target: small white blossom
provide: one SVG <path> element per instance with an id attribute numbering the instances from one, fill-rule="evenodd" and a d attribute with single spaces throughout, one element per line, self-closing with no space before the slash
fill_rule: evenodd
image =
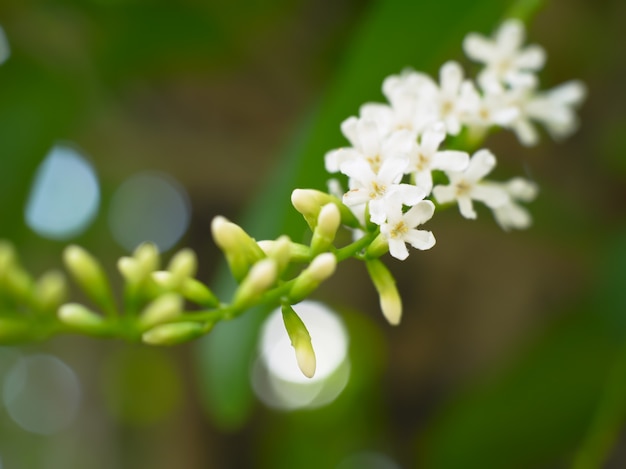
<path id="1" fill-rule="evenodd" d="M 365 160 L 356 160 L 344 162 L 341 166 L 340 171 L 349 177 L 350 189 L 343 197 L 343 202 L 349 206 L 369 203 L 370 218 L 373 223 L 380 224 L 386 220 L 386 212 L 385 199 L 393 193 L 403 204 L 412 206 L 425 197 L 425 192 L 414 185 L 399 183 L 408 164 L 408 157 L 390 157 L 384 160 L 377 174 Z"/>
<path id="2" fill-rule="evenodd" d="M 476 33 L 471 33 L 466 36 L 463 45 L 465 52 L 470 59 L 485 64 L 485 68 L 480 74 L 478 80 L 483 88 L 491 90 L 501 89 L 503 83 L 513 88 L 524 87 L 533 87 L 536 83 L 536 77 L 533 72 L 540 70 L 545 62 L 545 52 L 539 45 L 532 45 L 522 48 L 525 37 L 524 24 L 518 20 L 512 19 L 504 22 L 496 32 L 493 40 Z"/>
<path id="3" fill-rule="evenodd" d="M 508 202 L 501 206 L 497 207 L 492 210 L 497 223 L 506 231 L 510 229 L 524 229 L 529 227 L 532 223 L 532 219 L 528 210 L 516 201 L 530 202 L 535 199 L 538 191 L 536 184 L 523 178 L 519 177 L 511 180 L 506 183 L 502 184 L 503 189 L 507 192 L 510 198 Z"/>
<path id="4" fill-rule="evenodd" d="M 466 152 L 447 150 L 449 151 L 438 151 L 440 145 L 446 137 L 446 128 L 443 123 L 439 122 L 428 128 L 420 137 L 420 143 L 414 140 L 411 147 L 408 152 L 409 160 L 409 165 L 406 171 L 412 173 L 415 184 L 429 194 L 433 188 L 432 171 L 435 169 L 449 171 L 461 171 L 465 169 L 469 162 L 469 156 Z"/>
<path id="5" fill-rule="evenodd" d="M 402 213 L 402 204 L 390 199 L 387 209 L 387 222 L 381 225 L 380 230 L 387 240 L 389 247 L 389 251 L 392 256 L 400 260 L 404 260 L 408 257 L 409 253 L 405 243 L 408 243 L 416 249 L 425 250 L 432 248 L 435 243 L 435 239 L 431 231 L 416 230 L 416 227 L 431 219 L 434 213 L 434 204 L 426 200 L 418 203 L 409 209 L 406 213 Z"/>
<path id="6" fill-rule="evenodd" d="M 463 218 L 476 219 L 476 213 L 473 207 L 473 200 L 480 201 L 492 209 L 507 203 L 509 197 L 506 191 L 493 183 L 481 181 L 495 166 L 497 158 L 489 151 L 483 148 L 473 155 L 466 170 L 462 172 L 450 171 L 446 172 L 450 181 L 449 185 L 439 185 L 434 187 L 433 193 L 438 202 L 443 204 L 456 200 Z"/>
<path id="7" fill-rule="evenodd" d="M 536 92 L 532 90 L 520 90 L 517 94 L 515 101 L 519 110 L 518 116 L 510 125 L 522 144 L 529 146 L 536 144 L 539 139 L 538 132 L 530 121 L 536 121 L 541 123 L 555 140 L 559 140 L 573 133 L 578 128 L 578 119 L 574 109 L 583 101 L 587 90 L 580 81 L 570 81 L 544 92 Z"/>

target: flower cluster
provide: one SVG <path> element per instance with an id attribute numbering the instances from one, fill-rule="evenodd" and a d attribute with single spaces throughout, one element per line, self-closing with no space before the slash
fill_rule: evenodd
<path id="1" fill-rule="evenodd" d="M 440 204 L 456 202 L 463 217 L 471 219 L 476 218 L 473 201 L 481 202 L 491 209 L 499 225 L 504 229 L 528 227 L 532 218 L 519 202 L 532 201 L 538 190 L 533 182 L 519 177 L 503 184 L 484 179 L 496 166 L 496 158 L 488 149 L 480 149 L 471 156 L 467 152 L 443 147 L 447 136 L 457 137 L 456 142 L 476 143 L 494 126 L 513 130 L 524 145 L 537 143 L 538 134 L 532 122 L 540 122 L 554 138 L 564 137 L 576 129 L 577 121 L 574 109 L 583 99 L 585 90 L 581 82 L 571 81 L 546 92 L 538 91 L 537 73 L 545 63 L 545 52 L 537 45 L 524 46 L 524 26 L 519 20 L 509 20 L 502 24 L 492 40 L 473 32 L 464 39 L 464 49 L 469 58 L 485 65 L 474 81 L 466 77 L 459 63 L 450 60 L 441 67 L 438 82 L 422 72 L 408 71 L 385 79 L 382 88 L 388 104 L 370 103 L 362 105 L 358 117 L 350 117 L 342 123 L 341 130 L 350 143 L 350 147 L 333 150 L 325 154 L 325 167 L 331 173 L 340 172 L 348 177 L 349 190 L 342 195 L 343 201 L 365 225 L 369 222 L 379 226 L 393 257 L 403 260 L 408 256 L 407 243 L 420 250 L 431 248 L 436 243 L 433 234 L 416 228 L 431 218 L 435 210 L 433 199 Z M 444 174 L 448 183 L 435 185 L 433 174 Z"/>

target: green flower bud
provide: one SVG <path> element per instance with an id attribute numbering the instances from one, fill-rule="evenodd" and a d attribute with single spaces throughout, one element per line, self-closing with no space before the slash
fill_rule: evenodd
<path id="1" fill-rule="evenodd" d="M 99 306 L 109 314 L 117 314 L 108 280 L 101 266 L 95 257 L 79 246 L 71 245 L 65 249 L 63 257 L 65 265 L 68 270 L 74 279 L 88 296 Z"/>
<path id="2" fill-rule="evenodd" d="M 14 264 L 4 273 L 4 280 L 6 291 L 14 298 L 19 301 L 30 304 L 33 298 L 34 287 L 33 286 L 33 280 L 27 272 L 18 265 Z"/>
<path id="3" fill-rule="evenodd" d="M 275 259 L 267 258 L 260 261 L 253 266 L 234 294 L 234 298 L 232 304 L 233 309 L 238 310 L 244 310 L 254 305 L 261 295 L 267 291 L 275 282 L 277 278 L 277 265 Z"/>
<path id="4" fill-rule="evenodd" d="M 183 300 L 180 295 L 173 293 L 167 293 L 157 298 L 147 305 L 141 313 L 139 319 L 139 325 L 141 329 L 146 330 L 177 317 L 182 313 L 183 307 Z"/>
<path id="5" fill-rule="evenodd" d="M 197 258 L 195 253 L 192 249 L 186 248 L 177 252 L 175 256 L 171 260 L 168 266 L 168 271 L 172 273 L 177 282 L 182 283 L 183 279 L 194 277 L 197 271 Z"/>
<path id="6" fill-rule="evenodd" d="M 0 240 L 0 278 L 11 268 L 16 264 L 17 256 L 15 250 L 13 246 L 10 242 L 4 240 Z"/>
<path id="7" fill-rule="evenodd" d="M 173 345 L 189 341 L 198 337 L 210 331 L 212 325 L 206 325 L 196 322 L 179 322 L 167 324 L 159 325 L 143 333 L 142 337 L 142 341 L 148 344 L 155 345 Z"/>
<path id="8" fill-rule="evenodd" d="M 316 228 L 313 233 L 311 244 L 311 252 L 314 255 L 327 251 L 330 246 L 332 246 L 334 239 L 341 222 L 341 216 L 339 210 L 335 204 L 330 203 L 323 206 L 319 214 Z"/>
<path id="9" fill-rule="evenodd" d="M 187 278 L 180 287 L 180 292 L 183 296 L 185 298 L 204 307 L 215 307 L 219 306 L 219 300 L 209 288 L 201 282 L 195 279 Z"/>
<path id="10" fill-rule="evenodd" d="M 283 305 L 281 309 L 284 323 L 292 345 L 295 350 L 298 366 L 304 375 L 309 378 L 313 378 L 316 368 L 316 358 L 314 350 L 312 346 L 310 335 L 305 325 L 301 319 L 290 305 Z"/>
<path id="11" fill-rule="evenodd" d="M 396 286 L 394 278 L 383 262 L 377 259 L 366 260 L 366 266 L 369 274 L 379 295 L 380 306 L 384 316 L 391 325 L 398 325 L 401 319 L 402 311 L 402 302 Z"/>
<path id="12" fill-rule="evenodd" d="M 289 241 L 289 259 L 293 262 L 307 262 L 311 256 L 311 248 L 302 244 L 296 243 Z M 276 258 L 277 254 L 272 254 L 280 241 L 282 237 L 277 240 L 266 240 L 258 241 L 257 243 L 267 256 L 270 257 Z"/>
<path id="13" fill-rule="evenodd" d="M 121 257 L 118 261 L 117 265 L 120 272 L 129 284 L 136 286 L 143 282 L 154 271 L 159 268 L 159 253 L 157 248 L 153 243 L 147 242 L 138 246 L 134 252 L 133 257 Z"/>
<path id="14" fill-rule="evenodd" d="M 335 256 L 331 253 L 324 253 L 317 256 L 306 269 L 304 269 L 296 279 L 288 295 L 291 303 L 294 304 L 304 299 L 318 287 L 321 282 L 325 280 L 333 274 L 335 270 L 337 261 Z"/>
<path id="15" fill-rule="evenodd" d="M 58 318 L 64 323 L 79 331 L 89 334 L 98 335 L 107 332 L 107 324 L 104 318 L 100 315 L 77 303 L 68 303 L 61 306 L 58 311 Z"/>
<path id="16" fill-rule="evenodd" d="M 317 224 L 320 211 L 323 206 L 329 203 L 335 204 L 339 210 L 341 215 L 341 221 L 346 225 L 355 228 L 360 226 L 357 219 L 347 206 L 344 205 L 338 198 L 324 192 L 312 189 L 295 189 L 292 193 L 291 198 L 292 204 L 296 210 L 302 214 L 312 231 L 314 231 Z"/>
<path id="17" fill-rule="evenodd" d="M 246 276 L 251 267 L 265 256 L 262 250 L 256 243 L 242 228 L 223 217 L 219 216 L 213 219 L 211 226 L 212 234 L 216 243 L 224 253 L 232 273 L 237 281 L 241 282 Z"/>
<path id="18" fill-rule="evenodd" d="M 61 272 L 55 271 L 50 271 L 41 276 L 35 287 L 36 301 L 41 311 L 46 312 L 56 311 L 67 296 L 67 285 L 65 277 Z"/>
<path id="19" fill-rule="evenodd" d="M 379 234 L 366 249 L 366 257 L 373 259 L 378 258 L 385 254 L 389 251 L 389 245 L 387 240 L 383 234 Z"/>

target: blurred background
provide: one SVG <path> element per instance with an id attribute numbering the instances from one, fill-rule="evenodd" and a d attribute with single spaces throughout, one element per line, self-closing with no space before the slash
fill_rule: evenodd
<path id="1" fill-rule="evenodd" d="M 402 325 L 394 329 L 385 323 L 363 265 L 347 261 L 314 298 L 328 306 L 307 304 L 326 332 L 329 367 L 317 381 L 307 384 L 272 361 L 272 354 L 284 355 L 267 311 L 256 311 L 222 326 L 197 343 L 163 349 L 65 336 L 40 344 L 0 348 L 0 468 L 390 468 L 626 468 L 626 208 L 626 32 L 626 4 L 619 0 L 553 0 L 544 2 L 529 24 L 529 42 L 544 45 L 549 59 L 541 76 L 543 89 L 577 77 L 589 86 L 579 132 L 564 142 L 552 142 L 546 134 L 539 147 L 522 148 L 511 133 L 500 132 L 485 143 L 499 158 L 497 180 L 523 174 L 539 183 L 540 195 L 531 205 L 535 226 L 524 232 L 503 233 L 485 209 L 476 221 L 463 220 L 454 209 L 439 214 L 427 226 L 438 239 L 434 250 L 413 253 L 406 262 L 390 262 L 406 306 Z M 229 281 L 220 271 L 220 256 L 210 237 L 210 220 L 219 213 L 239 222 L 257 239 L 287 234 L 297 241 L 305 235 L 305 225 L 288 201 L 295 187 L 324 188 L 323 153 L 345 144 L 338 125 L 367 101 L 382 101 L 382 78 L 410 66 L 435 76 L 444 60 L 459 59 L 471 74 L 476 69 L 462 57 L 461 40 L 470 30 L 489 34 L 506 15 L 511 4 L 493 0 L 424 2 L 396 0 L 257 0 L 222 2 L 207 0 L 2 0 L 0 18 L 11 54 L 0 68 L 0 237 L 15 243 L 27 268 L 35 274 L 61 266 L 61 252 L 69 242 L 83 245 L 99 257 L 115 279 L 115 261 L 147 238 L 159 244 L 166 260 L 176 247 L 191 246 L 200 258 L 200 278 L 228 293 Z"/>

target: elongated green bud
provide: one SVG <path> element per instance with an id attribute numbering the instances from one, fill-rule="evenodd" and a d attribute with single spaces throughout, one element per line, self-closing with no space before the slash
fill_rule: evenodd
<path id="1" fill-rule="evenodd" d="M 11 268 L 16 264 L 17 257 L 14 246 L 9 242 L 4 240 L 0 240 L 0 278 Z"/>
<path id="2" fill-rule="evenodd" d="M 107 326 L 105 319 L 100 315 L 77 303 L 69 303 L 61 306 L 58 311 L 58 316 L 61 321 L 75 329 L 88 334 L 100 334 L 106 332 Z"/>
<path id="3" fill-rule="evenodd" d="M 265 256 L 264 253 L 257 244 L 242 228 L 223 217 L 218 216 L 213 219 L 211 226 L 212 234 L 216 243 L 224 253 L 230 268 L 236 280 L 240 282 L 244 279 L 251 267 Z"/>
<path id="4" fill-rule="evenodd" d="M 383 262 L 378 259 L 366 260 L 366 265 L 368 272 L 379 295 L 380 306 L 384 316 L 391 325 L 398 325 L 401 319 L 402 313 L 402 302 L 396 286 L 394 278 Z"/>
<path id="5" fill-rule="evenodd" d="M 208 332 L 212 326 L 204 325 L 197 322 L 179 322 L 175 323 L 159 325 L 142 334 L 142 342 L 153 345 L 174 345 L 192 340 Z"/>
<path id="6" fill-rule="evenodd" d="M 295 350 L 298 366 L 304 375 L 310 379 L 314 376 L 316 368 L 316 358 L 314 350 L 312 346 L 310 335 L 305 325 L 301 319 L 290 305 L 283 305 L 281 309 L 284 323 L 292 345 Z"/>
<path id="7" fill-rule="evenodd" d="M 337 262 L 335 256 L 331 253 L 324 253 L 317 256 L 306 269 L 304 269 L 296 279 L 288 295 L 291 303 L 294 304 L 308 297 L 318 287 L 321 282 L 325 280 L 333 274 L 335 270 Z"/>
<path id="8" fill-rule="evenodd" d="M 375 238 L 371 244 L 367 247 L 366 252 L 366 257 L 372 259 L 378 258 L 387 253 L 389 249 L 388 241 L 382 233 Z"/>
<path id="9" fill-rule="evenodd" d="M 194 251 L 188 247 L 177 252 L 168 265 L 168 271 L 172 273 L 177 282 L 182 283 L 184 279 L 194 277 L 197 271 L 197 257 Z"/>
<path id="10" fill-rule="evenodd" d="M 310 247 L 302 244 L 296 243 L 289 241 L 289 259 L 293 262 L 307 262 L 311 257 L 311 251 Z M 264 240 L 256 242 L 268 257 L 276 257 L 276 254 L 271 254 L 277 249 L 282 237 L 281 237 L 276 240 Z"/>
<path id="11" fill-rule="evenodd" d="M 139 318 L 139 325 L 141 329 L 146 330 L 177 317 L 182 313 L 183 307 L 183 300 L 180 295 L 173 293 L 167 293 L 154 300 L 144 308 Z"/>
<path id="12" fill-rule="evenodd" d="M 118 269 L 128 283 L 135 286 L 140 284 L 154 271 L 159 268 L 159 255 L 158 248 L 153 243 L 147 242 L 138 246 L 134 252 L 133 257 L 121 257 L 118 261 L 117 265 Z"/>
<path id="13" fill-rule="evenodd" d="M 260 261 L 253 266 L 235 293 L 232 305 L 233 309 L 238 310 L 244 310 L 253 305 L 260 297 L 266 291 L 275 283 L 277 276 L 277 265 L 275 259 L 267 258 Z"/>
<path id="14" fill-rule="evenodd" d="M 31 304 L 33 293 L 33 281 L 30 275 L 18 265 L 14 264 L 4 275 L 4 281 L 7 292 L 17 300 Z"/>
<path id="15" fill-rule="evenodd" d="M 74 279 L 89 297 L 108 314 L 116 314 L 116 311 L 113 298 L 107 277 L 97 259 L 90 254 L 84 249 L 75 245 L 70 245 L 65 249 L 63 257 L 65 265 L 68 270 Z"/>
<path id="16" fill-rule="evenodd" d="M 187 278 L 180 287 L 179 291 L 183 296 L 185 298 L 195 303 L 204 307 L 217 307 L 219 304 L 219 300 L 211 290 L 203 283 L 195 279 Z"/>
<path id="17" fill-rule="evenodd" d="M 313 255 L 315 255 L 327 251 L 333 243 L 336 234 L 341 222 L 341 216 L 339 210 L 336 205 L 332 203 L 328 203 L 322 207 L 319 213 L 317 225 L 313 233 L 311 244 L 311 250 Z"/>
<path id="18" fill-rule="evenodd" d="M 292 244 L 290 239 L 287 235 L 282 235 L 277 240 L 269 242 L 258 242 L 259 247 L 263 250 L 267 257 L 274 259 L 276 261 L 277 271 L 277 275 L 282 274 L 291 261 Z"/>
<path id="19" fill-rule="evenodd" d="M 66 298 L 67 294 L 67 285 L 65 277 L 61 272 L 55 271 L 50 271 L 41 276 L 36 284 L 35 289 L 35 300 L 41 311 L 46 312 L 52 312 L 56 311 Z"/>
<path id="20" fill-rule="evenodd" d="M 292 193 L 291 198 L 292 204 L 296 210 L 302 214 L 312 231 L 314 231 L 317 224 L 320 211 L 323 206 L 329 203 L 335 204 L 339 210 L 341 215 L 341 220 L 345 225 L 356 228 L 360 226 L 357 219 L 347 206 L 344 205 L 338 198 L 327 193 L 312 189 L 295 189 Z"/>

